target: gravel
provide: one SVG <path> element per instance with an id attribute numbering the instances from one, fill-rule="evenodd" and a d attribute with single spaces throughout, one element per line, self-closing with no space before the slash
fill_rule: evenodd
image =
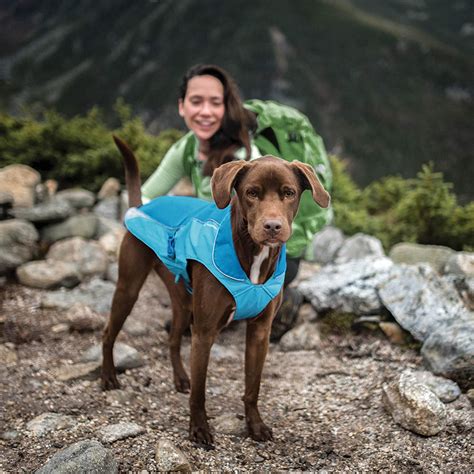
<path id="1" fill-rule="evenodd" d="M 79 363 L 82 353 L 89 347 L 100 342 L 101 332 L 55 332 L 50 329 L 63 320 L 62 310 L 40 307 L 44 291 L 7 283 L 0 294 L 0 343 L 17 354 L 17 361 L 0 368 L 0 472 L 33 472 L 45 464 L 55 454 L 79 441 L 94 441 L 104 426 L 120 423 L 135 423 L 144 429 L 137 436 L 118 440 L 107 446 L 118 465 L 119 472 L 157 471 L 156 453 L 157 446 L 165 440 L 181 450 L 194 470 L 223 471 L 328 471 L 467 472 L 472 469 L 472 408 L 465 393 L 447 406 L 447 427 L 435 436 L 425 438 L 400 427 L 385 410 L 382 401 L 382 385 L 393 382 L 405 369 L 422 370 L 422 359 L 416 350 L 391 345 L 380 333 L 332 333 L 322 336 L 318 350 L 282 352 L 277 345 L 271 345 L 264 371 L 260 395 L 260 408 L 263 419 L 273 428 L 274 441 L 266 443 L 255 442 L 236 430 L 222 429 L 223 415 L 234 416 L 237 422 L 245 417 L 241 398 L 244 390 L 243 367 L 245 323 L 234 323 L 218 337 L 217 344 L 236 356 L 211 358 L 207 381 L 207 407 L 211 426 L 217 425 L 215 450 L 208 451 L 195 447 L 188 439 L 189 416 L 188 395 L 178 393 L 174 390 L 164 325 L 170 313 L 164 287 L 152 276 L 148 280 L 131 317 L 149 330 L 138 337 L 122 331 L 118 340 L 137 349 L 143 358 L 144 366 L 127 370 L 118 376 L 123 390 L 119 392 L 103 392 L 97 379 L 60 380 L 56 375 L 58 368 Z M 27 423 L 43 413 L 54 413 L 73 417 L 74 425 L 55 429 L 38 438 L 28 432 Z M 190 338 L 185 336 L 183 354 L 189 354 Z"/>

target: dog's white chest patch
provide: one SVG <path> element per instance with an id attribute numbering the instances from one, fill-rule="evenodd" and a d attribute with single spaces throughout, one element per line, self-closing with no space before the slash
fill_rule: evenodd
<path id="1" fill-rule="evenodd" d="M 252 283 L 257 284 L 258 284 L 261 266 L 263 262 L 269 255 L 269 247 L 265 246 L 259 254 L 255 256 L 250 270 L 250 279 Z"/>

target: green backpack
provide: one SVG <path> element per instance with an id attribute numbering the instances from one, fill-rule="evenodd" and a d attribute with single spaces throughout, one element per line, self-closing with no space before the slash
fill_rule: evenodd
<path id="1" fill-rule="evenodd" d="M 257 129 L 253 137 L 255 145 L 263 155 L 271 155 L 280 157 L 288 161 L 298 160 L 313 166 L 321 182 L 329 193 L 332 187 L 332 175 L 329 162 L 322 139 L 317 134 L 306 116 L 292 107 L 283 105 L 273 101 L 264 101 L 255 99 L 246 101 L 244 106 L 257 115 Z M 300 204 L 298 214 L 293 224 L 293 234 L 287 245 L 288 254 L 292 257 L 299 257 L 304 253 L 314 234 L 331 221 L 332 217 L 332 208 L 322 209 L 314 202 L 310 193 L 306 191 L 303 195 Z"/>

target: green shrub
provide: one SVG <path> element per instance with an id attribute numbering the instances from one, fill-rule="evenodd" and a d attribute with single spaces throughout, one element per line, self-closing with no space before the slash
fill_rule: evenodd
<path id="1" fill-rule="evenodd" d="M 182 135 L 177 130 L 167 130 L 155 137 L 148 133 L 141 119 L 132 116 L 130 108 L 120 100 L 116 104 L 118 127 L 112 130 L 106 124 L 99 109 L 94 108 L 85 115 L 67 119 L 53 111 L 44 111 L 34 117 L 32 114 L 19 118 L 0 113 L 0 167 L 16 163 L 21 163 L 31 166 L 40 172 L 43 179 L 56 178 L 61 188 L 78 185 L 96 192 L 105 180 L 112 176 L 124 180 L 121 158 L 112 140 L 112 134 L 116 134 L 128 143 L 135 152 L 140 163 L 142 179 L 147 178 L 156 168 L 169 147 Z M 458 250 L 474 250 L 474 203 L 459 206 L 450 184 L 445 182 L 441 173 L 435 172 L 432 165 L 425 165 L 415 179 L 403 179 L 399 177 L 387 177 L 372 183 L 361 191 L 346 170 L 346 163 L 333 155 L 330 159 L 333 175 L 333 186 L 332 199 L 336 224 L 347 236 L 362 232 L 379 237 L 387 251 L 396 242 L 405 241 L 445 245 Z"/>
<path id="2" fill-rule="evenodd" d="M 348 235 L 361 232 L 373 235 L 380 239 L 386 250 L 398 242 L 404 241 L 430 244 L 445 245 L 457 250 L 472 250 L 474 246 L 474 202 L 462 207 L 458 205 L 450 183 L 444 182 L 442 173 L 435 172 L 432 164 L 424 165 L 415 179 L 404 179 L 400 177 L 387 177 L 372 183 L 361 191 L 347 173 L 345 163 L 336 157 L 331 157 L 334 180 L 332 198 L 335 216 L 335 225 Z"/>
<path id="3" fill-rule="evenodd" d="M 164 131 L 157 138 L 146 132 L 143 122 L 138 118 L 132 118 L 128 107 L 120 101 L 115 105 L 120 124 L 116 130 L 110 130 L 106 125 L 99 111 L 96 107 L 84 116 L 78 116 L 68 119 L 53 111 L 42 111 L 38 117 L 28 116 L 21 118 L 13 118 L 5 114 L 0 114 L 0 167 L 16 163 L 26 164 L 39 171 L 43 179 L 56 179 L 61 187 L 80 186 L 96 192 L 108 177 L 116 177 L 123 181 L 123 172 L 121 159 L 112 139 L 112 134 L 116 134 L 128 142 L 136 154 L 140 164 L 142 178 L 148 177 L 155 169 L 170 146 L 180 137 L 181 133 L 175 130 Z"/>

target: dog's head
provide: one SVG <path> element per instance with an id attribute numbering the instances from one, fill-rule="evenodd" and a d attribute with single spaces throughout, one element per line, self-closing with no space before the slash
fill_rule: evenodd
<path id="1" fill-rule="evenodd" d="M 301 195 L 305 189 L 311 190 L 314 201 L 324 208 L 329 205 L 330 197 L 319 181 L 312 167 L 298 161 L 288 162 L 282 159 L 271 156 L 266 156 L 249 162 L 241 160 L 228 163 L 221 166 L 215 170 L 212 179 L 212 193 L 217 206 L 222 209 L 230 203 L 233 188 L 236 192 L 236 200 L 234 205 L 238 205 L 250 236 L 254 242 L 260 245 L 277 246 L 287 241 L 291 234 L 291 224 L 297 212 Z"/>

